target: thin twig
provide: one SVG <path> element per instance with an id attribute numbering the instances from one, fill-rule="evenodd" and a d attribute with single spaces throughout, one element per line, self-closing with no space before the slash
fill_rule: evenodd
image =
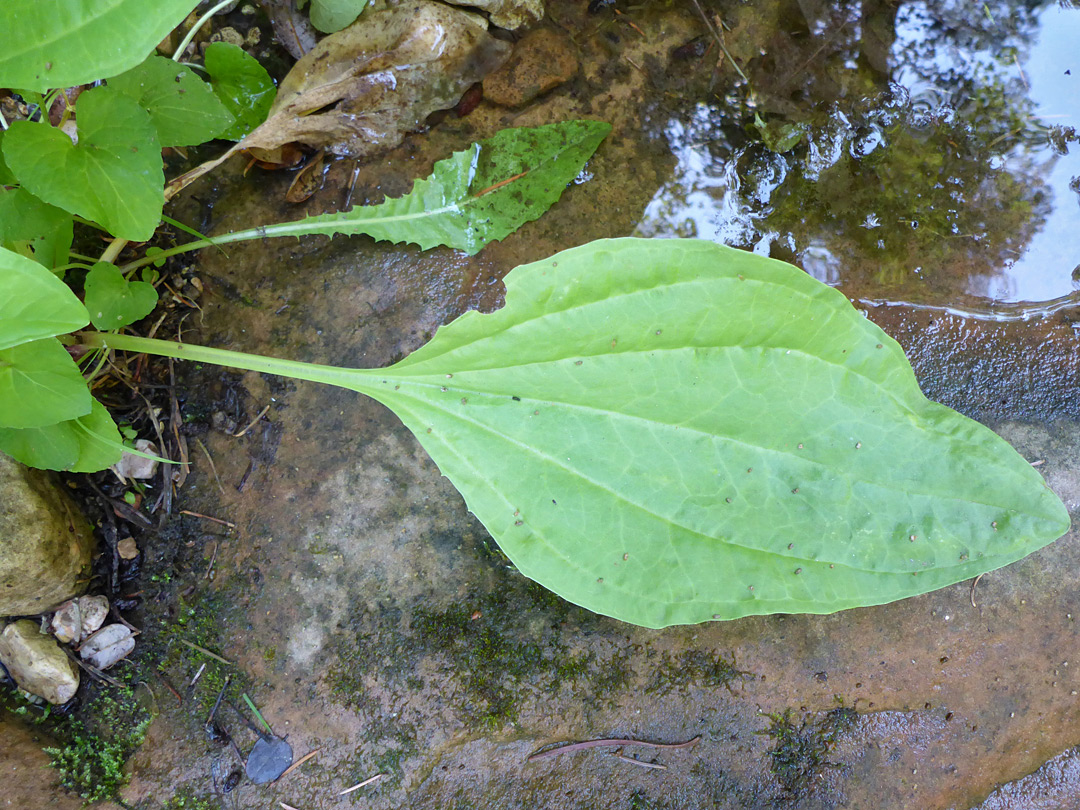
<path id="1" fill-rule="evenodd" d="M 678 749 L 691 747 L 700 740 L 700 735 L 684 743 L 672 744 L 666 744 L 626 739 L 599 739 L 568 744 L 534 753 L 527 758 L 528 763 L 560 754 L 600 747 L 623 746 L 637 746 L 658 749 Z"/>
<path id="2" fill-rule="evenodd" d="M 749 80 L 738 64 L 733 58 L 727 48 L 722 35 L 705 13 L 698 0 L 692 0 L 694 5 L 709 31 L 712 33 L 725 56 L 732 65 L 741 78 L 749 85 Z"/>
<path id="3" fill-rule="evenodd" d="M 353 786 L 341 791 L 338 795 L 343 796 L 368 785 L 388 775 L 384 773 L 379 773 Z"/>
<path id="4" fill-rule="evenodd" d="M 667 770 L 667 766 L 662 764 L 646 762 L 629 757 L 626 756 L 620 753 L 616 753 L 614 756 L 620 760 L 644 768 L 662 770 Z"/>
<path id="5" fill-rule="evenodd" d="M 213 460 L 209 452 L 201 440 L 196 437 L 195 440 L 197 445 L 205 456 L 209 464 L 216 483 L 220 493 L 223 497 L 225 495 L 225 491 L 221 482 Z"/>
<path id="6" fill-rule="evenodd" d="M 179 692 L 162 676 L 159 673 L 158 678 L 176 698 L 181 705 L 183 702 L 183 698 Z"/>
<path id="7" fill-rule="evenodd" d="M 975 591 L 978 584 L 981 579 L 984 575 L 985 572 L 978 575 L 974 580 L 971 587 L 970 598 L 971 604 L 973 608 L 977 607 L 975 600 Z"/>
<path id="8" fill-rule="evenodd" d="M 211 521 L 228 527 L 235 530 L 236 526 L 234 523 L 210 516 L 188 510 L 180 510 L 180 514 L 187 515 Z"/>
<path id="9" fill-rule="evenodd" d="M 481 191 L 474 195 L 475 198 L 481 197 L 498 189 L 528 174 L 528 170 L 505 179 Z"/>
<path id="10" fill-rule="evenodd" d="M 206 667 L 205 661 L 200 667 L 189 685 L 189 689 L 193 688 L 202 675 Z"/>
<path id="11" fill-rule="evenodd" d="M 292 764 L 283 772 L 279 778 L 279 780 L 285 777 L 291 772 L 299 767 L 307 761 L 317 755 L 321 749 L 318 748 L 313 750 Z"/>
<path id="12" fill-rule="evenodd" d="M 227 665 L 232 666 L 232 662 L 222 657 L 199 645 L 191 642 L 184 639 L 180 639 L 181 643 L 218 661 Z"/>
<path id="13" fill-rule="evenodd" d="M 269 410 L 271 406 L 268 403 L 259 413 L 244 429 L 237 433 L 231 435 L 235 438 L 240 438 L 250 431 L 262 418 Z"/>

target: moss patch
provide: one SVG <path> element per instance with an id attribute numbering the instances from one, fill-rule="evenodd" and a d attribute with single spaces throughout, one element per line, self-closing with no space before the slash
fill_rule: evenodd
<path id="1" fill-rule="evenodd" d="M 785 796 L 792 798 L 799 797 L 807 791 L 827 768 L 836 767 L 827 758 L 839 738 L 853 729 L 857 721 L 858 714 L 854 709 L 842 707 L 831 711 L 815 722 L 809 723 L 804 720 L 798 728 L 792 721 L 792 713 L 790 709 L 781 714 L 768 715 L 771 725 L 764 733 L 774 740 L 775 744 L 769 752 L 771 773 L 776 777 Z"/>

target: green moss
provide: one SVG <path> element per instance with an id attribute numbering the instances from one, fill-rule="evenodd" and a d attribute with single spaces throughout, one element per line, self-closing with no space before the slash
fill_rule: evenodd
<path id="1" fill-rule="evenodd" d="M 764 733 L 776 742 L 770 752 L 770 770 L 777 779 L 786 796 L 797 797 L 805 793 L 827 768 L 835 766 L 826 759 L 839 738 L 854 728 L 857 720 L 857 714 L 854 709 L 841 707 L 831 711 L 813 724 L 805 721 L 797 728 L 791 720 L 792 711 L 788 710 L 782 714 L 769 714 L 770 726 Z"/>
<path id="2" fill-rule="evenodd" d="M 442 610 L 420 609 L 407 616 L 395 610 L 386 611 L 374 622 L 362 616 L 354 628 L 355 645 L 340 643 L 338 654 L 343 663 L 329 672 L 330 685 L 348 703 L 355 706 L 364 699 L 364 675 L 376 668 L 382 682 L 403 690 L 419 691 L 425 682 L 417 675 L 416 665 L 426 657 L 448 672 L 456 686 L 450 690 L 455 711 L 466 723 L 477 728 L 498 728 L 517 719 L 523 700 L 539 692 L 548 693 L 570 683 L 586 699 L 599 693 L 592 685 L 594 677 L 608 690 L 627 683 L 631 675 L 624 659 L 612 663 L 597 661 L 595 654 L 570 650 L 562 639 L 564 623 L 600 621 L 538 586 L 519 577 L 507 576 L 507 586 L 477 599 L 467 599 Z"/>
<path id="3" fill-rule="evenodd" d="M 665 694 L 676 688 L 684 689 L 690 686 L 723 687 L 729 690 L 735 682 L 747 678 L 752 678 L 754 674 L 737 669 L 734 657 L 729 661 L 720 655 L 701 650 L 690 650 L 674 658 L 665 652 L 654 666 L 646 692 Z"/>
<path id="4" fill-rule="evenodd" d="M 129 779 L 122 768 L 127 759 L 142 742 L 152 719 L 148 711 L 139 704 L 130 684 L 119 688 L 98 687 L 95 683 L 86 697 L 86 715 L 93 719 L 65 718 L 51 730 L 62 744 L 44 749 L 59 774 L 62 785 L 90 803 L 114 798 Z"/>
<path id="5" fill-rule="evenodd" d="M 215 804 L 211 799 L 207 798 L 199 797 L 187 792 L 183 792 L 174 796 L 163 805 L 163 810 L 218 810 L 219 805 Z"/>

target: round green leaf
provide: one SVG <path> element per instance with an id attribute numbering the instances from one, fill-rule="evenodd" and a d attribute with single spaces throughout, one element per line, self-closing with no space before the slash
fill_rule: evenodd
<path id="1" fill-rule="evenodd" d="M 198 0 L 156 0 L 151 5 L 142 0 L 5 0 L 0 5 L 0 87 L 19 88 L 43 93 L 48 89 L 79 85 L 113 76 L 136 65 L 195 8 Z"/>
<path id="2" fill-rule="evenodd" d="M 360 373 L 352 386 L 381 400 L 402 418 L 520 571 L 576 604 L 650 628 L 767 613 L 822 613 L 892 601 L 959 581 L 1019 559 L 1066 532 L 1069 514 L 1033 468 L 991 430 L 925 398 L 899 345 L 854 309 L 843 295 L 787 264 L 705 242 L 625 239 L 596 242 L 514 270 L 507 278 L 506 306 L 491 314 L 468 313 L 438 332 L 427 345 L 389 369 Z"/>
<path id="3" fill-rule="evenodd" d="M 354 22 L 367 4 L 367 0 L 311 0 L 310 19 L 315 28 L 324 33 L 331 33 L 341 30 Z"/>
<path id="4" fill-rule="evenodd" d="M 96 328 L 106 330 L 116 329 L 134 323 L 152 312 L 158 301 L 157 290 L 150 284 L 143 281 L 128 281 L 114 265 L 99 261 L 88 271 L 84 285 L 86 306 L 92 323 Z"/>
<path id="5" fill-rule="evenodd" d="M 39 427 L 79 417 L 89 413 L 91 396 L 77 366 L 62 344 L 53 337 L 18 345 L 0 352 L 0 427 L 21 428 Z"/>
<path id="6" fill-rule="evenodd" d="M 148 113 L 133 100 L 113 89 L 105 87 L 83 92 L 76 103 L 77 145 L 62 131 L 46 125 L 24 121 L 13 122 L 4 139 L 3 148 L 7 164 L 23 186 L 46 202 L 97 222 L 119 238 L 143 242 L 151 237 L 158 223 L 164 201 L 163 188 L 164 182 L 159 143 Z"/>
<path id="7" fill-rule="evenodd" d="M 64 283 L 38 263 L 0 247 L 0 350 L 28 342 L 67 333 L 84 327 L 89 320 L 85 307 Z"/>
<path id="8" fill-rule="evenodd" d="M 221 132 L 219 137 L 238 141 L 266 119 L 276 94 L 276 88 L 266 69 L 240 47 L 230 43 L 218 42 L 208 44 L 204 56 L 204 64 L 210 78 L 213 91 L 235 119 L 233 125 Z"/>
<path id="9" fill-rule="evenodd" d="M 200 144 L 217 137 L 234 123 L 234 119 L 208 84 L 198 77 L 187 67 L 164 57 L 151 55 L 140 65 L 108 81 L 108 86 L 133 99 L 148 112 L 162 146 L 180 146 Z"/>

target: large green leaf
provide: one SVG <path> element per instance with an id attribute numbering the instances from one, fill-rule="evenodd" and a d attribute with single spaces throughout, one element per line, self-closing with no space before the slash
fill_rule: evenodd
<path id="1" fill-rule="evenodd" d="M 992 431 L 923 396 L 900 346 L 854 309 L 844 296 L 788 264 L 700 241 L 619 239 L 595 242 L 513 270 L 507 277 L 507 305 L 493 314 L 466 313 L 405 360 L 383 370 L 337 369 L 125 336 L 95 335 L 87 344 L 140 350 L 329 383 L 371 395 L 396 411 L 520 570 L 573 602 L 623 620 L 652 627 L 770 613 L 827 613 L 923 593 L 1008 564 L 1055 540 L 1069 528 L 1069 514 L 1032 467 Z"/>
<path id="2" fill-rule="evenodd" d="M 156 0 L 149 4 L 144 0 L 5 0 L 0 5 L 0 87 L 17 88 L 42 92 L 48 89 L 78 85 L 113 76 L 136 65 L 195 8 L 199 0 Z"/>
<path id="3" fill-rule="evenodd" d="M 65 284 L 38 263 L 0 247 L 0 350 L 31 341 L 67 333 L 83 327 L 90 321 L 84 306 Z"/>
<path id="4" fill-rule="evenodd" d="M 197 76 L 187 67 L 164 57 L 152 54 L 144 62 L 124 73 L 109 80 L 108 86 L 133 99 L 148 112 L 162 146 L 177 146 L 198 145 L 217 137 L 234 123 L 233 115 L 228 111 L 208 83 Z"/>
<path id="5" fill-rule="evenodd" d="M 91 397 L 87 385 L 74 361 L 60 342 L 54 338 L 47 338 L 0 350 L 0 427 L 17 428 L 36 428 L 89 414 Z"/>
<path id="6" fill-rule="evenodd" d="M 101 87 L 81 93 L 76 103 L 78 143 L 74 144 L 64 132 L 49 126 L 25 121 L 13 122 L 3 141 L 4 156 L 11 171 L 28 190 L 46 202 L 95 221 L 117 236 L 128 240 L 143 241 L 151 237 L 158 223 L 164 201 L 163 190 L 164 178 L 157 135 L 148 113 L 132 99 L 111 88 Z"/>
<path id="7" fill-rule="evenodd" d="M 1030 465 L 990 430 L 923 396 L 899 345 L 854 309 L 843 295 L 787 264 L 703 242 L 618 240 L 597 242 L 512 271 L 504 309 L 490 315 L 469 313 L 439 331 L 430 343 L 378 376 L 378 386 L 358 385 L 397 412 L 520 570 L 568 599 L 598 612 L 651 627 L 773 612 L 825 612 L 886 602 L 937 588 L 1014 561 L 1059 537 L 1070 526 L 1067 511 Z"/>
<path id="8" fill-rule="evenodd" d="M 265 120 L 272 106 L 276 91 L 273 80 L 259 62 L 238 46 L 223 42 L 214 42 L 207 46 L 204 55 L 204 64 L 209 75 L 213 91 L 235 119 L 233 125 L 222 132 L 219 137 L 232 140 L 239 140 Z"/>

